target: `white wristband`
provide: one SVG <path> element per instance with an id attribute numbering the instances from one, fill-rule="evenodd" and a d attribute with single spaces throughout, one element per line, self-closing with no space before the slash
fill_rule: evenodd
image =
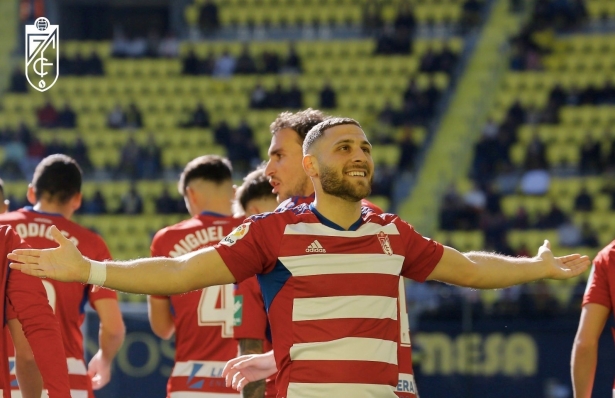
<path id="1" fill-rule="evenodd" d="M 90 270 L 89 277 L 87 283 L 88 284 L 103 286 L 106 279 L 107 268 L 105 263 L 92 260 L 89 260 L 90 264 Z"/>

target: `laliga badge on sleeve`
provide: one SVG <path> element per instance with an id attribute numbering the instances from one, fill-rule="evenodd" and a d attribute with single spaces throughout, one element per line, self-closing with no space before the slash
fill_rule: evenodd
<path id="1" fill-rule="evenodd" d="M 236 228 L 219 243 L 227 246 L 231 246 L 235 244 L 239 240 L 243 238 L 247 233 L 249 229 L 250 223 L 244 223 Z"/>
<path id="2" fill-rule="evenodd" d="M 33 88 L 41 92 L 43 92 L 51 88 L 57 80 L 59 73 L 59 25 L 50 25 L 48 18 L 41 17 L 36 20 L 33 25 L 25 25 L 25 74 L 28 81 Z"/>

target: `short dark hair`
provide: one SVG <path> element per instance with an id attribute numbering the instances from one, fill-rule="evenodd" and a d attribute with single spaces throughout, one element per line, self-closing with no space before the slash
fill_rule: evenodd
<path id="1" fill-rule="evenodd" d="M 302 143 L 310 130 L 316 125 L 331 117 L 321 111 L 310 108 L 295 113 L 285 112 L 280 113 L 276 119 L 271 123 L 270 128 L 271 133 L 274 135 L 279 131 L 286 128 L 294 130 L 299 136 Z"/>
<path id="2" fill-rule="evenodd" d="M 328 129 L 341 125 L 354 125 L 362 128 L 360 124 L 355 120 L 351 118 L 345 118 L 338 117 L 334 118 L 330 118 L 318 124 L 311 129 L 305 138 L 303 145 L 303 154 L 305 155 L 314 142 L 321 138 Z"/>
<path id="3" fill-rule="evenodd" d="M 72 158 L 63 154 L 53 154 L 43 159 L 36 167 L 33 176 L 32 183 L 35 193 L 36 199 L 40 200 L 43 196 L 48 195 L 48 200 L 52 201 L 56 201 L 62 204 L 66 203 L 77 194 L 81 192 L 82 182 L 82 170 L 76 161 Z"/>
<path id="4" fill-rule="evenodd" d="M 248 204 L 252 200 L 270 197 L 276 200 L 276 195 L 272 193 L 272 187 L 264 171 L 264 166 L 259 166 L 257 169 L 251 172 L 244 178 L 244 182 L 237 190 L 237 198 L 243 210 L 245 211 Z"/>
<path id="5" fill-rule="evenodd" d="M 204 155 L 194 159 L 187 164 L 180 176 L 178 184 L 178 190 L 181 195 L 184 195 L 188 184 L 193 180 L 200 179 L 220 184 L 227 181 L 232 180 L 232 165 L 228 159 L 217 155 Z"/>

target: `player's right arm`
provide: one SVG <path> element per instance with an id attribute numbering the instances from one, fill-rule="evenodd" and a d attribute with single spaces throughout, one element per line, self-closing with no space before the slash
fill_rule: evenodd
<path id="1" fill-rule="evenodd" d="M 599 338 L 603 330 L 610 312 L 608 308 L 600 304 L 592 303 L 588 303 L 583 307 L 576 336 L 573 344 L 571 362 L 571 372 L 574 395 L 575 398 L 591 398 L 596 368 Z"/>
<path id="2" fill-rule="evenodd" d="M 175 327 L 172 315 L 170 298 L 161 296 L 148 296 L 148 318 L 153 332 L 159 337 L 166 340 L 170 339 L 173 335 L 175 331 Z"/>
<path id="3" fill-rule="evenodd" d="M 210 286 L 234 283 L 235 278 L 215 248 L 210 247 L 186 254 L 175 258 L 160 257 L 127 261 L 105 261 L 106 270 L 105 287 L 126 292 L 140 294 L 169 295 L 183 293 Z M 50 230 L 51 235 L 59 244 L 58 248 L 41 250 L 31 249 L 14 250 L 8 257 L 13 261 L 11 268 L 20 270 L 26 274 L 68 282 L 73 281 L 87 283 L 92 262 L 81 255 L 78 249 L 53 226 Z"/>
<path id="4" fill-rule="evenodd" d="M 15 349 L 15 371 L 21 394 L 23 398 L 40 398 L 43 390 L 43 380 L 37 365 L 31 348 L 25 336 L 20 322 L 16 319 L 9 319 L 7 323 Z"/>

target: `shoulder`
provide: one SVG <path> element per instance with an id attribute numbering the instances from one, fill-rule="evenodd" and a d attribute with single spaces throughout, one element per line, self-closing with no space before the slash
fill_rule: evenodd
<path id="1" fill-rule="evenodd" d="M 596 256 L 594 260 L 594 265 L 599 266 L 606 266 L 610 267 L 615 266 L 615 240 L 601 250 Z"/>
<path id="2" fill-rule="evenodd" d="M 373 212 L 377 214 L 381 214 L 384 213 L 382 209 L 380 207 L 373 203 L 365 199 L 362 199 L 361 202 L 362 207 L 364 207 L 369 209 Z"/>
<path id="3" fill-rule="evenodd" d="M 0 223 L 4 224 L 8 223 L 12 223 L 27 220 L 28 218 L 28 212 L 22 209 L 20 209 L 16 211 L 7 212 L 9 213 L 0 214 Z"/>
<path id="4" fill-rule="evenodd" d="M 294 196 L 288 199 L 287 199 L 279 204 L 275 211 L 279 211 L 282 210 L 296 207 L 305 204 L 311 204 L 314 200 L 314 196 Z"/>

